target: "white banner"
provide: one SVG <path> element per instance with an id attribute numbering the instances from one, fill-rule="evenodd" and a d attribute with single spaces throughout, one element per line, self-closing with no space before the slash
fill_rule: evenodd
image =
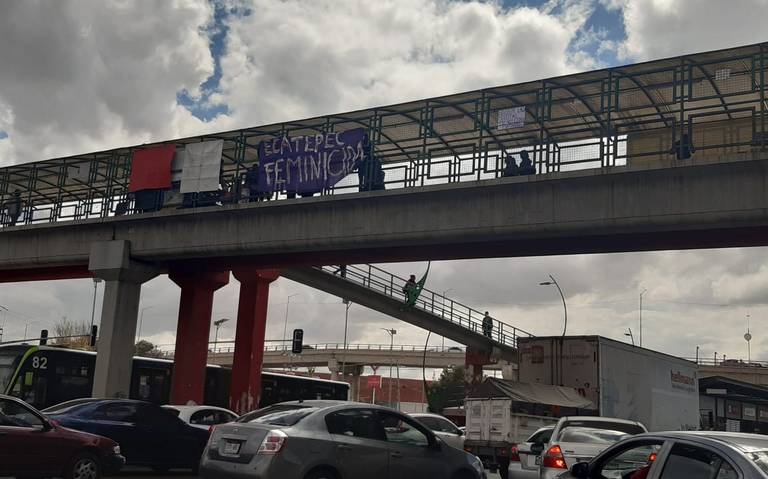
<path id="1" fill-rule="evenodd" d="M 181 193 L 188 193 L 212 191 L 219 190 L 221 164 L 223 148 L 223 140 L 214 140 L 205 142 L 187 144 L 185 148 L 184 162 L 182 174 Z"/>
<path id="2" fill-rule="evenodd" d="M 504 130 L 522 128 L 525 124 L 526 107 L 522 106 L 498 110 L 497 126 L 497 130 Z"/>

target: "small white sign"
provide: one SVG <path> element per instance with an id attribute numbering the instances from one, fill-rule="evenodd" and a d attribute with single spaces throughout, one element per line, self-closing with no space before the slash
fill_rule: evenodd
<path id="1" fill-rule="evenodd" d="M 715 80 L 719 81 L 726 80 L 730 77 L 731 69 L 729 68 L 723 68 L 721 69 L 716 69 L 715 72 Z"/>
<path id="2" fill-rule="evenodd" d="M 521 106 L 512 108 L 502 109 L 498 111 L 497 126 L 497 130 L 504 130 L 522 128 L 525 123 L 526 106 Z"/>

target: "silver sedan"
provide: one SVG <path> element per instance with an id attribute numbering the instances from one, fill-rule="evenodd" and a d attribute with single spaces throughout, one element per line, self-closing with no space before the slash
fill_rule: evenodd
<path id="1" fill-rule="evenodd" d="M 463 451 L 448 446 L 426 427 L 417 421 L 394 410 L 374 405 L 341 401 L 322 401 L 318 400 L 281 403 L 241 416 L 236 422 L 215 426 L 201 460 L 200 475 L 207 479 L 264 479 L 269 478 L 292 479 L 387 479 L 391 478 L 406 479 L 437 478 L 454 479 L 486 479 L 480 459 Z"/>
<path id="2" fill-rule="evenodd" d="M 562 479 L 584 479 L 600 477 L 610 479 L 699 479 L 706 478 L 729 479 L 768 479 L 768 437 L 754 434 L 702 431 L 698 432 L 671 432 L 642 434 L 620 441 L 597 456 L 592 461 L 577 463 L 570 470 L 558 477 Z"/>

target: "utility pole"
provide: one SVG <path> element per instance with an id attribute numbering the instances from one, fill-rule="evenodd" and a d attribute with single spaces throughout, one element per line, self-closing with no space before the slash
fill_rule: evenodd
<path id="1" fill-rule="evenodd" d="M 141 339 L 141 328 L 142 330 L 144 312 L 148 309 L 150 309 L 154 307 L 152 306 L 147 306 L 143 308 L 142 307 L 140 314 L 139 324 L 137 333 L 137 337 L 135 341 L 136 342 L 140 341 Z"/>
<path id="2" fill-rule="evenodd" d="M 640 293 L 639 310 L 639 346 L 642 347 L 643 345 L 643 339 L 642 318 L 642 313 L 643 307 L 642 309 L 643 301 L 643 296 L 647 291 L 647 289 L 642 289 L 644 290 Z"/>
<path id="3" fill-rule="evenodd" d="M 284 326 L 283 343 L 284 352 L 288 351 L 287 350 L 286 342 L 287 340 L 287 327 L 289 312 L 289 307 L 291 298 L 298 295 L 300 293 L 296 293 L 288 295 L 286 304 L 285 317 Z"/>
<path id="4" fill-rule="evenodd" d="M 392 400 L 392 394 L 393 364 L 393 359 L 391 356 L 390 370 L 389 374 L 388 395 L 388 400 L 391 408 Z M 398 332 L 394 329 L 381 328 L 389 334 L 391 339 L 391 343 L 390 347 L 391 355 L 393 354 L 393 347 L 394 335 Z"/>
<path id="5" fill-rule="evenodd" d="M 566 335 L 567 325 L 567 307 L 565 298 L 561 288 L 556 280 L 553 275 L 549 275 L 551 281 L 539 282 L 540 286 L 554 285 L 557 289 L 561 297 L 563 303 L 564 311 L 564 327 L 562 335 L 563 337 Z"/>

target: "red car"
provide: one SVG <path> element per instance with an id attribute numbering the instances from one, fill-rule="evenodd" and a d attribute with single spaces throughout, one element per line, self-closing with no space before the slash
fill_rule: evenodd
<path id="1" fill-rule="evenodd" d="M 62 476 L 66 479 L 99 479 L 103 473 L 115 472 L 121 468 L 125 461 L 116 442 L 110 439 L 61 427 L 21 400 L 0 394 L 0 476 L 37 477 Z"/>

